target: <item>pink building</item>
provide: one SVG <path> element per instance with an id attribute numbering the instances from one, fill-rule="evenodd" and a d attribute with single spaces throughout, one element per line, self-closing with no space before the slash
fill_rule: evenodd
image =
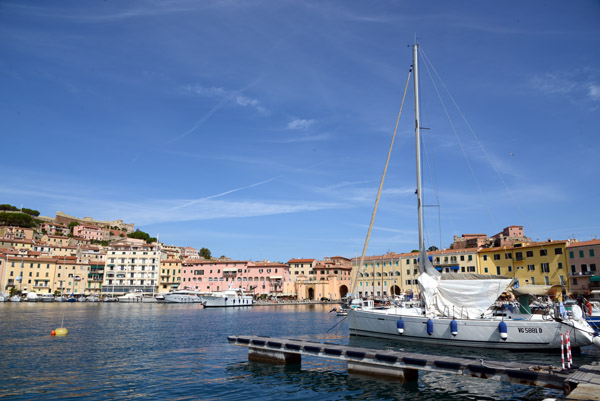
<path id="1" fill-rule="evenodd" d="M 52 235 L 60 235 L 65 236 L 70 233 L 69 232 L 69 228 L 65 225 L 57 223 L 45 222 L 47 223 L 43 223 L 41 227 L 47 234 Z"/>
<path id="2" fill-rule="evenodd" d="M 198 259 L 199 257 L 198 250 L 192 247 L 182 247 L 181 250 L 181 254 L 184 260 L 185 259 Z"/>
<path id="3" fill-rule="evenodd" d="M 100 241 L 104 240 L 108 233 L 107 231 L 99 227 L 90 225 L 78 225 L 73 228 L 73 234 L 75 237 L 79 237 L 83 238 L 87 240 L 95 240 Z"/>
<path id="4" fill-rule="evenodd" d="M 594 240 L 578 242 L 572 242 L 567 245 L 568 261 L 570 267 L 569 274 L 570 286 L 571 292 L 581 294 L 595 298 L 600 298 L 600 271 L 598 270 L 600 266 L 600 240 L 594 238 Z"/>
<path id="5" fill-rule="evenodd" d="M 282 289 L 289 278 L 289 269 L 287 265 L 278 263 L 225 260 L 221 261 L 193 259 L 187 259 L 182 263 L 181 282 L 180 288 L 187 288 L 203 292 L 222 291 L 230 287 L 243 289 L 248 292 L 253 291 L 255 295 L 265 294 L 274 295 L 282 293 Z"/>

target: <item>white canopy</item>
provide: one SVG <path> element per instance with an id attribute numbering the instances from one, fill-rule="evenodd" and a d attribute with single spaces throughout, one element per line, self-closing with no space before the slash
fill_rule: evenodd
<path id="1" fill-rule="evenodd" d="M 500 276 L 495 276 L 468 274 L 453 274 L 439 278 L 433 277 L 426 273 L 422 273 L 418 279 L 421 291 L 424 296 L 425 304 L 428 315 L 442 315 L 459 318 L 474 318 L 480 316 L 492 305 L 511 283 L 512 279 Z"/>

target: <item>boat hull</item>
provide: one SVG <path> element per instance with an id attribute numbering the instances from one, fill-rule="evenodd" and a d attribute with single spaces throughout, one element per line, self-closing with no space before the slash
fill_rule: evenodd
<path id="1" fill-rule="evenodd" d="M 350 335 L 375 337 L 407 342 L 414 342 L 445 346 L 446 345 L 476 348 L 487 348 L 517 350 L 544 350 L 561 349 L 561 334 L 569 333 L 572 348 L 578 348 L 592 344 L 593 329 L 583 321 L 575 321 L 561 322 L 539 318 L 526 320 L 476 319 L 456 319 L 456 335 L 452 334 L 451 326 L 452 318 L 430 318 L 423 316 L 413 316 L 365 310 L 350 310 L 348 318 L 348 322 Z M 506 339 L 502 339 L 499 326 L 502 321 L 506 324 Z M 398 322 L 401 318 L 403 325 L 403 333 L 399 335 Z"/>
<path id="2" fill-rule="evenodd" d="M 205 307 L 241 307 L 252 306 L 254 302 L 251 296 L 232 297 L 212 296 L 202 296 L 202 302 Z"/>
<path id="3" fill-rule="evenodd" d="M 200 303 L 202 302 L 201 298 L 195 295 L 181 294 L 165 294 L 164 297 L 164 303 Z"/>

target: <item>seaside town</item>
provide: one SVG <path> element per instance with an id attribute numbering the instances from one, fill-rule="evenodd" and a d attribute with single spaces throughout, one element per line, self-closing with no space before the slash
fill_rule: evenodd
<path id="1" fill-rule="evenodd" d="M 201 293 L 211 293 L 234 288 L 258 300 L 277 302 L 292 300 L 328 301 L 341 300 L 352 294 L 366 298 L 387 299 L 397 296 L 418 296 L 417 278 L 419 274 L 417 251 L 403 251 L 367 256 L 360 267 L 358 257 L 332 256 L 319 260 L 309 256 L 281 261 L 232 260 L 224 256 L 214 258 L 209 249 L 161 243 L 142 231 L 136 230 L 134 224 L 121 221 L 98 221 L 88 217 L 77 218 L 58 211 L 54 218 L 42 216 L 35 210 L 0 204 L 0 291 L 7 300 L 11 297 L 25 300 L 30 293 L 30 300 L 38 300 L 38 295 L 47 294 L 44 299 L 101 300 L 112 299 L 134 293 L 149 298 L 179 290 L 189 290 Z M 436 270 L 445 273 L 467 273 L 504 276 L 518 280 L 523 285 L 543 285 L 553 287 L 555 291 L 588 298 L 600 296 L 600 240 L 552 239 L 533 241 L 527 237 L 523 226 L 512 225 L 491 236 L 484 234 L 464 234 L 456 237 L 447 249 L 429 248 L 428 255 Z"/>

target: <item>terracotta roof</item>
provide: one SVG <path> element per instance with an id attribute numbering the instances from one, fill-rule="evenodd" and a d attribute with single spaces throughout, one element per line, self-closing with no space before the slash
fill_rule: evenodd
<path id="1" fill-rule="evenodd" d="M 311 263 L 315 261 L 317 259 L 292 259 L 287 262 L 288 264 L 293 263 Z"/>
<path id="2" fill-rule="evenodd" d="M 568 248 L 575 247 L 587 246 L 600 245 L 600 239 L 595 239 L 591 240 L 578 242 L 569 243 L 567 246 Z"/>

